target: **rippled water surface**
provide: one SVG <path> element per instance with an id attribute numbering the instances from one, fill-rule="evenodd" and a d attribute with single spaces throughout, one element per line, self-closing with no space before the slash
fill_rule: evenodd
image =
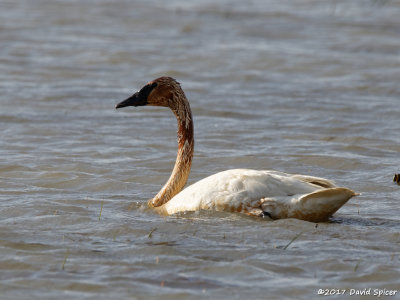
<path id="1" fill-rule="evenodd" d="M 55 299 L 60 297 L 72 299 L 268 299 L 319 298 L 317 289 L 345 289 L 348 297 L 351 289 L 377 289 L 400 290 L 400 187 L 392 182 L 393 174 L 400 171 L 400 3 L 395 1 L 132 1 L 2 0 L 0 7 L 0 299 Z M 331 222 L 317 224 L 296 220 L 263 221 L 235 214 L 203 212 L 161 217 L 142 207 L 154 195 L 169 177 L 176 155 L 176 122 L 171 111 L 148 107 L 115 111 L 114 105 L 134 92 L 148 81 L 162 75 L 174 76 L 181 83 L 191 103 L 194 116 L 196 145 L 194 161 L 189 184 L 218 171 L 238 167 L 275 170 L 326 177 L 363 194 L 353 199 L 337 212 Z"/>

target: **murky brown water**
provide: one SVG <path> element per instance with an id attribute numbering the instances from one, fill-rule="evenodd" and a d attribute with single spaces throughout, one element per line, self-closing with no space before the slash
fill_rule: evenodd
<path id="1" fill-rule="evenodd" d="M 393 173 L 400 172 L 400 1 L 168 1 L 74 1 L 26 0 L 0 2 L 0 200 L 0 299 L 200 299 L 303 299 L 318 298 L 318 289 L 346 289 L 344 298 L 349 297 L 350 289 L 400 289 L 400 220 L 399 213 L 400 187 L 392 182 Z M 202 212 L 164 218 L 143 209 L 142 204 L 156 193 L 169 176 L 176 154 L 176 124 L 172 113 L 164 109 L 144 108 L 115 111 L 113 106 L 150 80 L 162 75 L 171 75 L 180 81 L 190 101 L 194 113 L 196 148 L 189 184 L 220 170 L 239 167 L 276 170 L 328 177 L 363 194 L 339 209 L 331 223 L 315 224 L 297 220 L 261 221 L 233 214 Z"/>

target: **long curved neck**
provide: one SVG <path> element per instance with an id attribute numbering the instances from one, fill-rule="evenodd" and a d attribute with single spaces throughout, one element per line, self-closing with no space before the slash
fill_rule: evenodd
<path id="1" fill-rule="evenodd" d="M 169 179 L 155 197 L 149 201 L 149 206 L 154 207 L 159 207 L 167 202 L 182 190 L 187 181 L 190 172 L 194 149 L 193 123 L 191 111 L 189 103 L 182 90 L 181 92 L 172 97 L 176 97 L 175 101 L 171 101 L 169 106 L 177 118 L 178 128 L 177 135 L 178 133 L 178 149 L 176 161 L 172 172 Z"/>

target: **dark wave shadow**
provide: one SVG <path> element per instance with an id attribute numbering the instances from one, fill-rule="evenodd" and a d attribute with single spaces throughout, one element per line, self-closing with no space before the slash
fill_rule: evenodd
<path id="1" fill-rule="evenodd" d="M 400 220 L 387 219 L 377 218 L 364 218 L 358 217 L 360 218 L 354 217 L 335 217 L 330 219 L 331 224 L 332 223 L 350 225 L 354 226 L 371 227 L 376 227 L 399 228 L 400 230 Z"/>

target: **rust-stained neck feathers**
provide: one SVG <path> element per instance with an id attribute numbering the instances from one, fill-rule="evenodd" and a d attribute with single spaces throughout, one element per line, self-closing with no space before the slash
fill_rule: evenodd
<path id="1" fill-rule="evenodd" d="M 178 150 L 177 157 L 173 171 L 168 181 L 154 198 L 149 201 L 149 205 L 153 207 L 158 207 L 164 204 L 181 191 L 186 183 L 190 172 L 194 149 L 193 122 L 192 115 L 189 103 L 185 95 L 178 82 L 172 78 L 168 77 L 161 77 L 149 83 L 150 84 L 157 84 L 156 88 L 151 92 L 148 98 L 149 105 L 170 107 L 176 117 L 178 125 Z"/>

